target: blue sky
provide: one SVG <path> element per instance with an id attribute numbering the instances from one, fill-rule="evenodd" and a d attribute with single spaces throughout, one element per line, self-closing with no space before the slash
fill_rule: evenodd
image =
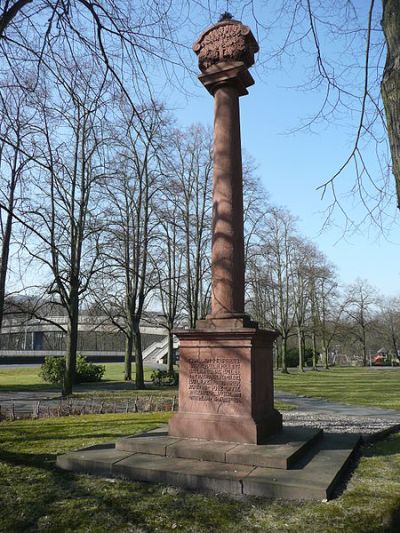
<path id="1" fill-rule="evenodd" d="M 329 228 L 322 231 L 331 197 L 321 198 L 321 192 L 316 189 L 338 169 L 351 149 L 358 113 L 344 113 L 320 127 L 315 127 L 314 132 L 306 131 L 288 134 L 317 109 L 322 93 L 299 90 L 293 87 L 305 81 L 303 71 L 309 67 L 312 57 L 295 60 L 280 69 L 254 68 L 252 73 L 257 83 L 249 89 L 249 95 L 241 99 L 242 146 L 254 159 L 259 168 L 257 173 L 270 196 L 273 203 L 286 206 L 299 220 L 299 228 L 305 236 L 317 243 L 319 247 L 337 267 L 340 278 L 344 283 L 350 283 L 358 277 L 366 279 L 385 295 L 400 294 L 400 226 L 394 199 L 387 208 L 388 214 L 384 219 L 385 231 L 380 231 L 368 220 L 362 223 L 367 212 L 356 195 L 351 194 L 350 190 L 354 182 L 354 167 L 349 167 L 336 181 L 336 190 L 348 215 L 359 224 L 358 231 L 345 232 L 345 221 L 339 209 L 335 210 Z M 213 120 L 213 99 L 194 77 L 185 81 L 185 89 L 191 93 L 186 99 L 177 90 L 168 94 L 168 105 L 173 107 L 179 122 L 184 126 L 196 122 L 211 125 Z M 372 144 L 364 150 L 372 176 L 378 180 L 382 174 L 375 157 L 375 148 Z M 339 51 L 331 42 L 332 53 L 338 55 Z M 391 194 L 394 189 L 394 179 L 390 178 Z M 193 68 L 196 69 L 196 59 L 193 53 Z"/>

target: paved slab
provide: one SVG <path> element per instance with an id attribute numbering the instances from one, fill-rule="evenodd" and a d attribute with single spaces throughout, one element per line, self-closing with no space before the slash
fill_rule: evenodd
<path id="1" fill-rule="evenodd" d="M 213 462 L 140 454 L 135 454 L 113 464 L 113 474 L 127 479 L 163 483 L 198 490 L 204 489 L 232 494 L 242 494 L 242 480 L 252 471 L 254 467 Z"/>
<path id="2" fill-rule="evenodd" d="M 232 494 L 254 495 L 270 498 L 299 499 L 321 499 L 330 498 L 360 439 L 359 435 L 328 435 L 318 439 L 318 432 L 314 432 L 310 447 L 294 463 L 291 469 L 258 467 L 247 465 L 210 460 L 201 460 L 118 450 L 112 444 L 97 446 L 63 455 L 57 458 L 57 465 L 63 469 L 103 476 L 121 477 L 127 479 L 168 484 L 196 490 L 203 489 Z M 211 457 L 214 453 L 218 455 L 227 443 L 216 443 L 210 442 L 207 447 Z M 158 438 L 165 439 L 165 428 L 160 428 L 156 437 L 152 431 L 146 435 L 153 441 Z M 180 441 L 167 446 L 166 450 L 175 446 L 179 447 Z M 196 444 L 192 443 L 190 453 L 196 452 Z M 232 451 L 236 446 L 240 449 L 243 445 L 232 443 Z M 271 444 L 271 450 L 276 450 L 279 444 Z M 211 452 L 212 446 L 216 448 L 216 452 Z"/>
<path id="3" fill-rule="evenodd" d="M 284 428 L 279 434 L 272 436 L 266 445 L 253 445 L 241 444 L 228 451 L 226 455 L 226 462 L 264 467 L 283 469 L 290 469 L 296 462 L 322 435 L 322 430 L 309 428 L 292 428 L 288 429 Z"/>
<path id="4" fill-rule="evenodd" d="M 243 494 L 276 498 L 307 500 L 312 499 L 330 499 L 338 483 L 360 441 L 360 437 L 355 435 L 340 436 L 336 435 L 324 435 L 314 453 L 303 459 L 303 463 L 299 465 L 298 469 L 290 470 L 263 468 L 257 468 L 243 480 Z"/>
<path id="5" fill-rule="evenodd" d="M 265 445 L 243 444 L 187 438 L 179 438 L 169 437 L 166 431 L 161 430 L 151 431 L 145 434 L 122 438 L 116 441 L 116 448 L 123 451 L 180 458 L 236 464 L 287 469 L 293 465 L 322 434 L 322 429 L 302 428 L 288 428 L 270 437 Z"/>
<path id="6" fill-rule="evenodd" d="M 236 447 L 237 443 L 231 443 L 200 440 L 201 439 L 182 439 L 168 448 L 167 455 L 171 457 L 194 459 L 204 461 L 209 461 L 213 462 L 226 463 L 226 457 L 228 452 Z"/>
<path id="7" fill-rule="evenodd" d="M 111 476 L 113 464 L 131 455 L 130 453 L 116 450 L 114 444 L 110 444 L 103 446 L 89 448 L 74 452 L 58 456 L 56 462 L 57 466 L 65 470 L 69 470 L 77 472 L 88 473 L 103 476 Z"/>
<path id="8" fill-rule="evenodd" d="M 145 453 L 153 455 L 167 456 L 166 452 L 167 448 L 180 440 L 179 438 L 164 436 L 148 436 L 144 437 L 134 437 L 118 439 L 116 443 L 116 448 L 120 450 L 128 451 L 136 453 Z"/>

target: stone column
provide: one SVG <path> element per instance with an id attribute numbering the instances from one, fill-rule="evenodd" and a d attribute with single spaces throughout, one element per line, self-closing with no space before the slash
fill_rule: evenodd
<path id="1" fill-rule="evenodd" d="M 247 89 L 254 81 L 248 71 L 254 60 L 254 53 L 258 51 L 258 45 L 249 29 L 238 21 L 224 19 L 204 32 L 194 46 L 202 73 L 198 78 L 214 98 L 215 109 L 214 140 L 212 271 L 212 310 L 206 319 L 197 321 L 196 329 L 175 331 L 180 343 L 179 412 L 169 420 L 169 436 L 259 444 L 282 428 L 282 416 L 274 409 L 273 394 L 272 344 L 277 332 L 261 330 L 244 312 L 244 274 L 243 194 L 240 131 L 239 98 L 248 94 Z"/>
<path id="2" fill-rule="evenodd" d="M 240 131 L 239 100 L 239 93 L 237 87 L 229 81 L 217 86 L 214 91 L 215 107 L 214 136 L 213 212 L 212 269 L 212 308 L 211 317 L 216 318 L 240 317 L 244 316 L 244 255 L 242 171 Z"/>

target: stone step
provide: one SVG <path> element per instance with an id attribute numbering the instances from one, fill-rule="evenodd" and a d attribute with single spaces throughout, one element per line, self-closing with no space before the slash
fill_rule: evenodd
<path id="1" fill-rule="evenodd" d="M 172 485 L 195 490 L 209 490 L 231 494 L 255 495 L 270 498 L 297 499 L 303 500 L 312 499 L 329 499 L 338 483 L 341 481 L 343 473 L 360 440 L 360 436 L 350 435 L 324 434 L 290 469 L 263 467 L 214 461 L 175 457 L 116 449 L 114 444 L 98 446 L 62 455 L 57 457 L 57 466 L 63 469 L 77 472 L 95 474 L 100 476 L 115 477 L 138 481 L 145 481 Z"/>
<path id="2" fill-rule="evenodd" d="M 277 434 L 270 437 L 264 445 L 243 444 L 187 438 L 169 437 L 167 431 L 159 431 L 117 439 L 116 449 L 122 451 L 188 459 L 273 468 L 289 469 L 307 452 L 322 435 L 322 430 L 306 428 L 286 428 Z"/>

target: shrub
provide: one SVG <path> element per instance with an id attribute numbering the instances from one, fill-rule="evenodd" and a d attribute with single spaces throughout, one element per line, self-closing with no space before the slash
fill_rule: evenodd
<path id="1" fill-rule="evenodd" d="M 85 357 L 79 354 L 78 353 L 77 359 L 76 370 L 76 374 L 77 382 L 97 382 L 101 381 L 106 369 L 104 365 L 96 365 L 92 363 L 87 361 Z"/>
<path id="2" fill-rule="evenodd" d="M 62 357 L 51 356 L 47 356 L 44 361 L 41 367 L 39 374 L 42 379 L 46 382 L 53 384 L 62 384 L 65 368 L 65 359 Z"/>
<path id="3" fill-rule="evenodd" d="M 178 384 L 179 380 L 179 374 L 175 371 L 171 374 L 164 370 L 157 369 L 152 372 L 151 376 L 151 380 L 154 385 L 163 386 L 173 386 Z"/>
<path id="4" fill-rule="evenodd" d="M 76 368 L 75 383 L 96 382 L 101 381 L 102 378 L 105 372 L 105 365 L 96 365 L 87 361 L 85 357 L 78 353 L 77 357 Z M 42 364 L 39 375 L 46 382 L 53 384 L 62 384 L 65 370 L 65 360 L 63 357 L 47 356 Z"/>
<path id="5" fill-rule="evenodd" d="M 296 348 L 292 348 L 288 350 L 287 349 L 286 361 L 287 367 L 292 368 L 293 368 L 297 367 L 299 362 L 298 359 L 298 349 Z M 304 358 L 304 362 L 305 366 L 312 366 L 312 351 L 309 347 L 305 349 Z"/>

